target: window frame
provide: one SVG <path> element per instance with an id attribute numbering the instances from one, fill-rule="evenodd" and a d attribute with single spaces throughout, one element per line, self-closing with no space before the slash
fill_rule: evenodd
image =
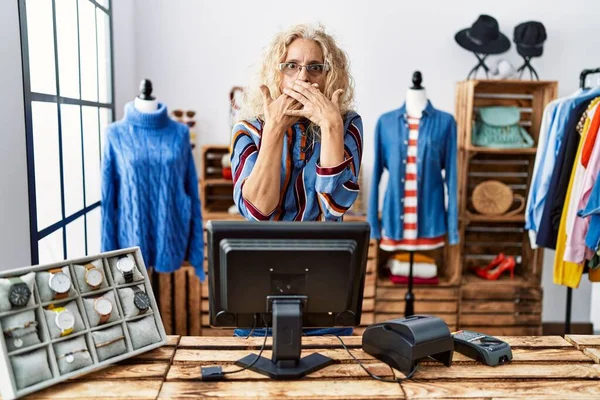
<path id="1" fill-rule="evenodd" d="M 115 118 L 114 50 L 113 31 L 113 0 L 108 0 L 108 9 L 95 0 L 86 0 L 108 15 L 108 40 L 110 57 L 108 86 L 111 91 L 108 103 L 100 102 L 100 98 L 95 101 L 83 100 L 81 73 L 82 60 L 81 53 L 79 14 L 79 0 L 75 0 L 75 4 L 77 16 L 77 32 L 79 76 L 79 99 L 60 96 L 60 74 L 58 52 L 56 0 L 52 0 L 52 14 L 56 95 L 31 92 L 31 78 L 26 7 L 26 0 L 18 0 L 21 40 L 26 142 L 28 185 L 31 264 L 39 264 L 39 241 L 62 228 L 62 245 L 63 259 L 67 259 L 67 225 L 83 216 L 84 220 L 85 243 L 85 254 L 88 255 L 88 231 L 87 214 L 99 207 L 100 201 L 86 206 L 85 159 L 83 122 L 83 106 L 89 106 L 98 108 L 98 141 L 100 149 L 98 156 L 100 159 L 102 151 L 100 110 L 105 109 L 110 110 L 111 114 L 108 123 L 113 122 Z M 32 105 L 33 101 L 55 104 L 57 108 L 59 163 L 61 202 L 61 219 L 38 232 L 37 211 L 36 176 L 34 158 L 34 143 Z M 61 108 L 63 104 L 80 106 L 80 126 L 82 161 L 82 174 L 83 208 L 70 215 L 66 215 L 65 206 L 65 177 L 63 159 L 63 150 Z M 96 81 L 99 89 L 100 67 L 98 57 L 98 15 L 95 7 L 96 49 Z"/>

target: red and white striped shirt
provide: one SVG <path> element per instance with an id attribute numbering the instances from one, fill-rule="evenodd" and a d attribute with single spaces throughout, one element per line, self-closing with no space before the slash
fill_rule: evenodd
<path id="1" fill-rule="evenodd" d="M 407 152 L 405 179 L 404 213 L 403 218 L 403 239 L 399 240 L 394 240 L 386 237 L 384 232 L 379 246 L 385 251 L 406 250 L 410 251 L 435 249 L 444 245 L 444 236 L 432 238 L 418 238 L 417 219 L 417 148 L 420 118 L 412 117 L 408 116 L 409 130 L 409 136 Z"/>

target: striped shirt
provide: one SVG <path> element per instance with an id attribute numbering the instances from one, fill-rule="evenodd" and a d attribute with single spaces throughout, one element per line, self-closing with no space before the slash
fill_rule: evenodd
<path id="1" fill-rule="evenodd" d="M 289 128 L 283 141 L 283 156 L 281 161 L 280 200 L 276 208 L 265 215 L 242 195 L 242 189 L 255 164 L 260 148 L 263 122 L 257 119 L 241 121 L 234 126 L 232 134 L 231 161 L 234 189 L 234 201 L 242 215 L 248 220 L 303 221 L 339 221 L 357 198 L 359 190 L 358 179 L 362 156 L 362 121 L 360 115 L 350 111 L 344 118 L 344 160 L 341 164 L 331 167 L 321 167 L 319 161 L 321 146 L 320 142 L 307 143 L 306 129 L 308 124 L 299 122 Z"/>
<path id="2" fill-rule="evenodd" d="M 408 116 L 409 134 L 407 153 L 405 178 L 403 179 L 405 187 L 404 208 L 404 214 L 401 218 L 403 221 L 403 239 L 396 240 L 386 237 L 384 231 L 380 245 L 384 251 L 407 250 L 428 250 L 437 248 L 444 245 L 444 236 L 432 238 L 418 238 L 417 221 L 417 148 L 420 118 L 412 117 Z"/>

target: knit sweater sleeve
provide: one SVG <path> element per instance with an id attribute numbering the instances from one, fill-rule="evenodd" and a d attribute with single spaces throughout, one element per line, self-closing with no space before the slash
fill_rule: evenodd
<path id="1" fill-rule="evenodd" d="M 118 213 L 117 208 L 119 180 L 116 164 L 116 158 L 114 152 L 112 136 L 108 128 L 106 134 L 106 141 L 103 149 L 101 165 L 102 178 L 101 187 L 101 252 L 109 251 L 118 249 Z"/>
<path id="2" fill-rule="evenodd" d="M 187 153 L 187 170 L 185 182 L 185 189 L 191 201 L 191 223 L 188 250 L 188 261 L 194 266 L 196 275 L 203 281 L 205 280 L 204 265 L 204 248 L 203 225 L 201 210 L 201 205 L 198 188 L 198 182 L 196 169 L 192 153 L 191 146 L 188 146 Z M 187 142 L 189 143 L 189 138 Z"/>

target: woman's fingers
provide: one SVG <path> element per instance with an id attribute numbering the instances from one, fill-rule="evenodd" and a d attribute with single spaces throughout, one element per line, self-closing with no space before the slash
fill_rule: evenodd
<path id="1" fill-rule="evenodd" d="M 261 93 L 262 96 L 265 104 L 268 105 L 273 101 L 269 88 L 265 85 L 261 85 L 260 87 Z"/>
<path id="2" fill-rule="evenodd" d="M 299 92 L 289 88 L 284 88 L 283 91 L 285 94 L 296 100 L 304 105 L 309 102 L 309 99 Z"/>
<path id="3" fill-rule="evenodd" d="M 301 109 L 302 110 L 287 110 L 285 111 L 285 115 L 289 116 L 298 117 L 304 117 L 308 118 L 309 117 L 309 113 L 305 110 Z"/>
<path id="4" fill-rule="evenodd" d="M 339 106 L 339 100 L 344 91 L 343 89 L 339 89 L 335 91 L 332 96 L 332 102 L 337 106 Z"/>

